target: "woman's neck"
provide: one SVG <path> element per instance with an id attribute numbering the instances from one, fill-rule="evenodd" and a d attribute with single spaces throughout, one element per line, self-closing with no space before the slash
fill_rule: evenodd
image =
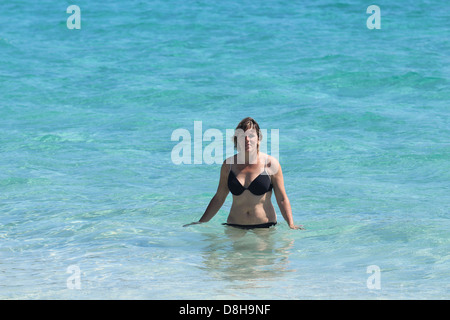
<path id="1" fill-rule="evenodd" d="M 249 165 L 258 164 L 259 155 L 259 151 L 257 152 L 251 152 L 253 153 L 247 152 L 241 152 L 237 154 L 237 164 L 242 164 Z"/>

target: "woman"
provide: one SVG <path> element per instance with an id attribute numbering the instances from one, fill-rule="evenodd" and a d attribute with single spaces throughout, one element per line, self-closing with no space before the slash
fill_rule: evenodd
<path id="1" fill-rule="evenodd" d="M 281 167 L 278 161 L 273 157 L 259 152 L 260 141 L 262 137 L 259 126 L 254 119 L 247 117 L 240 122 L 236 128 L 234 139 L 234 143 L 237 154 L 226 159 L 222 164 L 218 189 L 199 221 L 184 226 L 207 222 L 212 219 L 222 206 L 229 192 L 233 193 L 233 201 L 226 225 L 245 229 L 258 228 L 266 228 L 276 225 L 277 221 L 276 213 L 271 201 L 272 190 L 273 189 L 280 211 L 291 229 L 303 229 L 302 226 L 294 226 L 290 203 L 285 191 Z"/>

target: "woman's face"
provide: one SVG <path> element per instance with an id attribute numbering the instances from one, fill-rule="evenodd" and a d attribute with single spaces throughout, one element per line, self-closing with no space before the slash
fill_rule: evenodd
<path id="1" fill-rule="evenodd" d="M 258 150 L 258 146 L 259 142 L 257 132 L 255 129 L 251 128 L 245 131 L 245 132 L 241 129 L 236 130 L 236 134 L 237 140 L 238 150 L 242 151 L 245 150 L 245 152 L 255 152 Z"/>

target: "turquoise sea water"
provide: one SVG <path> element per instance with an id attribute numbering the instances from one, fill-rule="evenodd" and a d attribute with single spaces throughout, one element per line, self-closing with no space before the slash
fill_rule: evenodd
<path id="1" fill-rule="evenodd" d="M 48 1 L 14 0 L 0 5 L 0 299 L 450 299 L 449 225 L 450 197 L 450 5 L 448 1 L 336 1 L 148 1 Z M 224 133 L 246 116 L 254 117 L 263 129 L 279 129 L 279 156 L 295 222 L 306 227 L 305 231 L 289 230 L 272 196 L 280 223 L 273 229 L 243 232 L 222 227 L 231 204 L 231 194 L 215 218 L 208 223 L 183 229 L 182 225 L 200 218 L 218 186 L 219 164 L 174 164 L 170 154 L 177 142 L 170 139 L 174 129 L 183 128 L 194 134 L 194 121 L 201 121 L 203 132 L 211 128 Z M 73 3 L 81 8 L 81 30 L 68 30 L 66 8 Z M 381 29 L 368 30 L 366 8 L 373 3 L 381 8 Z M 368 285 L 368 266 L 379 266 L 379 290 Z M 79 290 L 69 285 L 72 267 L 79 268 Z"/>

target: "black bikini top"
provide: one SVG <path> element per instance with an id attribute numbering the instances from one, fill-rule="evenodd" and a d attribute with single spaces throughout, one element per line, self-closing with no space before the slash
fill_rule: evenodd
<path id="1" fill-rule="evenodd" d="M 249 190 L 252 194 L 257 195 L 262 195 L 272 190 L 273 186 L 270 178 L 266 171 L 266 164 L 265 162 L 264 172 L 259 175 L 253 180 L 247 188 L 243 187 L 236 177 L 235 173 L 231 169 L 231 163 L 230 168 L 228 179 L 228 187 L 230 191 L 233 195 L 238 195 L 242 194 L 245 190 Z M 267 163 L 267 157 L 266 160 Z"/>

